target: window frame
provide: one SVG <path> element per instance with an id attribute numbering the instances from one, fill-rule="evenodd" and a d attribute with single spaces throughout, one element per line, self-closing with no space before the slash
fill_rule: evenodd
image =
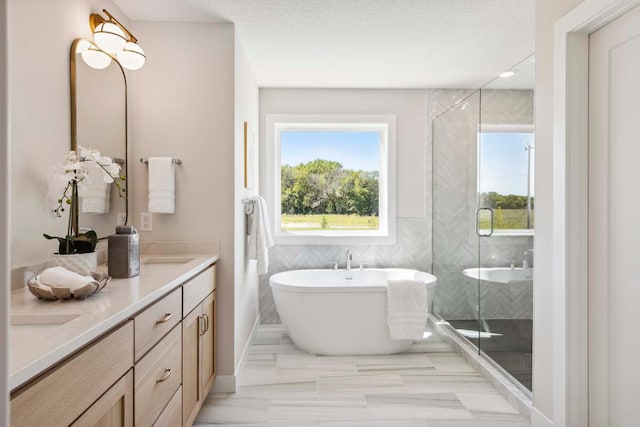
<path id="1" fill-rule="evenodd" d="M 266 128 L 266 197 L 275 244 L 347 245 L 368 244 L 396 244 L 396 116 L 388 114 L 364 115 L 268 114 L 265 116 Z M 281 158 L 280 133 L 284 130 L 357 130 L 367 131 L 376 130 L 381 132 L 379 182 L 379 230 L 314 231 L 310 232 L 292 232 L 281 229 Z"/>
<path id="2" fill-rule="evenodd" d="M 495 124 L 487 123 L 485 124 L 481 124 L 478 130 L 476 154 L 477 158 L 476 186 L 475 190 L 476 194 L 480 195 L 480 174 L 481 170 L 480 153 L 483 133 L 529 133 L 533 134 L 535 148 L 535 126 L 532 124 Z M 535 227 L 528 229 L 494 229 L 492 237 L 519 237 L 517 236 L 531 237 L 535 235 Z M 535 199 L 535 194 L 531 196 Z"/>

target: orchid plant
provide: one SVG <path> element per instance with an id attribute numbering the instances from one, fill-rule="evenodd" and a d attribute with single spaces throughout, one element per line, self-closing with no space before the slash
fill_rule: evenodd
<path id="1" fill-rule="evenodd" d="M 59 243 L 58 254 L 76 254 L 93 252 L 98 242 L 97 234 L 92 230 L 80 234 L 77 225 L 77 209 L 79 198 L 79 193 L 86 189 L 86 185 L 94 179 L 101 179 L 108 183 L 113 183 L 118 189 L 119 197 L 126 198 L 126 190 L 122 184 L 126 178 L 120 175 L 120 166 L 110 158 L 102 156 L 97 150 L 78 147 L 78 151 L 67 151 L 64 164 L 55 168 L 52 179 L 53 190 L 58 194 L 57 205 L 53 211 L 59 219 L 68 211 L 68 225 L 65 237 L 58 237 L 44 234 L 45 239 L 57 239 Z"/>

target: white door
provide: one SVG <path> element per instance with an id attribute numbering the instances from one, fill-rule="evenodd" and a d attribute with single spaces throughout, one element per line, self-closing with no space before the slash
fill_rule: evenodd
<path id="1" fill-rule="evenodd" d="M 591 35 L 589 49 L 589 284 L 589 419 L 591 427 L 636 427 L 640 425 L 640 242 L 640 6 L 632 10 Z"/>

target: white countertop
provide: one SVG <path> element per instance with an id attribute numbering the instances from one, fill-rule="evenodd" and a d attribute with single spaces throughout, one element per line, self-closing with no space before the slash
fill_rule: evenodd
<path id="1" fill-rule="evenodd" d="M 144 263 L 145 258 L 153 258 L 157 260 L 164 258 L 176 258 L 176 255 L 156 255 L 142 256 L 140 275 L 130 279 L 112 279 L 102 291 L 83 300 L 49 301 L 39 300 L 26 288 L 11 293 L 11 315 L 68 315 L 80 315 L 67 323 L 51 325 L 10 325 L 9 343 L 9 384 L 12 391 L 54 365 L 82 347 L 132 316 L 207 268 L 219 259 L 218 254 L 180 254 L 178 258 L 193 258 L 187 263 Z M 98 270 L 106 272 L 106 266 L 100 266 Z"/>

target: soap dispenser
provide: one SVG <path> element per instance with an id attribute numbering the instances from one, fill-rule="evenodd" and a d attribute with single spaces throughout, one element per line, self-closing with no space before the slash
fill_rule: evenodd
<path id="1" fill-rule="evenodd" d="M 114 278 L 131 278 L 139 275 L 140 267 L 140 241 L 138 232 L 134 227 L 130 226 L 116 226 L 116 235 L 110 235 L 108 239 L 108 274 Z"/>

